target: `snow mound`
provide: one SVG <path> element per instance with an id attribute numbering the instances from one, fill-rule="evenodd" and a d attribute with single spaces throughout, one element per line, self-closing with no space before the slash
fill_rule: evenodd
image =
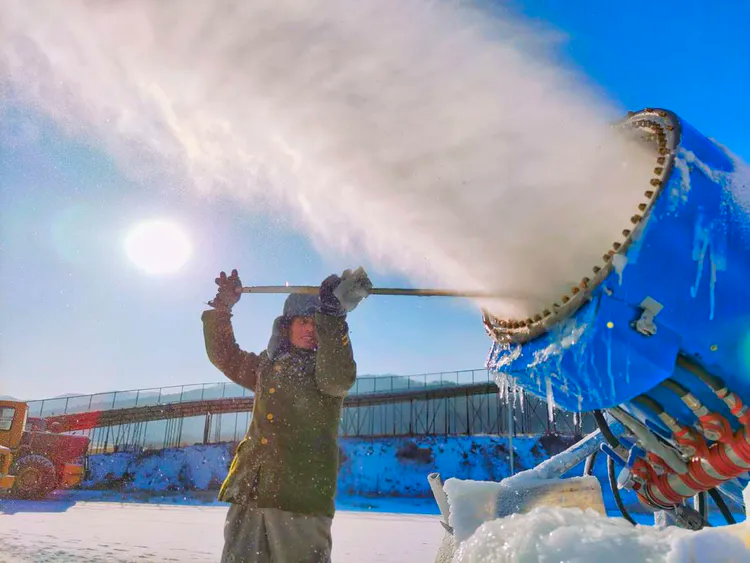
<path id="1" fill-rule="evenodd" d="M 142 454 L 126 452 L 89 456 L 89 474 L 82 484 L 82 488 L 97 489 L 121 489 L 125 491 L 142 491 L 159 492 L 197 490 L 205 490 L 218 487 L 226 476 L 228 466 L 233 454 L 231 443 L 205 446 L 199 445 L 177 449 L 168 449 Z"/>
<path id="2" fill-rule="evenodd" d="M 647 563 L 736 563 L 750 561 L 750 552 L 739 538 L 717 529 L 706 529 L 694 532 L 674 527 L 660 529 L 649 526 L 633 526 L 621 518 L 609 518 L 589 509 L 538 507 L 525 514 L 515 514 L 482 524 L 473 535 L 458 547 L 454 559 L 455 563 L 578 563 L 595 561 L 611 563 L 629 563 L 635 561 Z"/>
<path id="3" fill-rule="evenodd" d="M 340 438 L 341 464 L 337 488 L 342 496 L 433 498 L 427 478 L 429 474 L 438 471 L 446 478 L 500 481 L 509 475 L 507 438 L 495 436 L 452 436 L 448 437 L 417 436 L 408 438 Z M 86 489 L 115 490 L 125 492 L 171 492 L 217 490 L 227 474 L 236 443 L 187 446 L 140 453 L 122 452 L 89 456 L 89 473 L 80 487 Z M 533 467 L 548 457 L 544 439 L 536 436 L 514 438 L 515 466 L 520 469 Z"/>

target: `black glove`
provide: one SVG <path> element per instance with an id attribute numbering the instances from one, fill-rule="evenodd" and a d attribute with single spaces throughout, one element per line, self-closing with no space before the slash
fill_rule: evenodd
<path id="1" fill-rule="evenodd" d="M 239 278 L 237 270 L 235 268 L 229 277 L 222 271 L 219 277 L 214 280 L 219 287 L 216 296 L 213 300 L 207 303 L 218 311 L 230 312 L 232 308 L 239 300 L 242 294 L 241 292 L 242 284 Z"/>
<path id="2" fill-rule="evenodd" d="M 322 282 L 320 291 L 321 313 L 333 316 L 344 316 L 355 309 L 360 302 L 369 295 L 373 286 L 366 272 L 361 267 L 354 271 L 345 270 L 341 276 L 331 275 Z"/>
<path id="3" fill-rule="evenodd" d="M 321 285 L 319 294 L 320 302 L 320 312 L 325 315 L 344 317 L 347 313 L 334 293 L 334 290 L 341 284 L 341 277 L 334 274 L 324 280 Z"/>

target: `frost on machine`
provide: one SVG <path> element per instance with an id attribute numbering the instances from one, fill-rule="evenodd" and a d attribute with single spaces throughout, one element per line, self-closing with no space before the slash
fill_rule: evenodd
<path id="1" fill-rule="evenodd" d="M 594 412 L 600 427 L 599 442 L 577 450 L 571 461 L 598 451 L 612 457 L 610 482 L 635 492 L 643 505 L 655 512 L 666 512 L 679 525 L 693 529 L 702 527 L 705 515 L 692 508 L 692 498 L 710 496 L 721 509 L 725 494 L 743 502 L 739 493 L 750 481 L 750 336 L 750 199 L 747 168 L 725 149 L 667 110 L 647 109 L 630 115 L 615 126 L 634 135 L 653 152 L 653 174 L 648 184 L 634 188 L 632 218 L 609 248 L 602 248 L 603 261 L 571 282 L 569 293 L 526 319 L 498 318 L 486 311 L 482 318 L 493 343 L 488 365 L 505 380 L 570 412 Z"/>

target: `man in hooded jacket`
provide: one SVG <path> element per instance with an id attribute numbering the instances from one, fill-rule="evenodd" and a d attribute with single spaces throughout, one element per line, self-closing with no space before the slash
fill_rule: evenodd
<path id="1" fill-rule="evenodd" d="M 342 276 L 332 275 L 321 284 L 319 295 L 291 294 L 285 302 L 282 315 L 275 320 L 267 349 L 259 354 L 243 351 L 236 343 L 231 322 L 231 310 L 240 298 L 242 285 L 235 269 L 228 278 L 223 271 L 216 280 L 219 290 L 202 317 L 208 359 L 229 379 L 254 392 L 253 416 L 248 431 L 239 445 L 219 494 L 219 500 L 231 503 L 225 524 L 222 563 L 306 563 L 330 561 L 332 543 L 331 526 L 334 515 L 338 462 L 338 429 L 344 398 L 355 382 L 356 370 L 346 317 L 369 292 L 373 284 L 360 268 L 353 273 L 347 269 Z"/>

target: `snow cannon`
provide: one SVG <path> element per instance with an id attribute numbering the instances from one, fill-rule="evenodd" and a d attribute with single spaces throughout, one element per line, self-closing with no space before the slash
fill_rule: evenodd
<path id="1" fill-rule="evenodd" d="M 634 490 L 643 504 L 656 511 L 673 509 L 693 496 L 732 484 L 745 485 L 750 464 L 750 189 L 745 166 L 723 148 L 669 110 L 648 109 L 630 114 L 614 126 L 633 132 L 653 150 L 653 176 L 634 201 L 631 223 L 623 226 L 622 238 L 603 250 L 603 261 L 571 285 L 571 292 L 529 319 L 499 319 L 484 311 L 484 326 L 494 342 L 489 357 L 489 369 L 531 393 L 567 411 L 594 412 L 606 441 L 602 447 L 622 465 L 619 485 Z M 604 427 L 613 419 L 624 425 L 625 435 L 618 439 Z"/>

